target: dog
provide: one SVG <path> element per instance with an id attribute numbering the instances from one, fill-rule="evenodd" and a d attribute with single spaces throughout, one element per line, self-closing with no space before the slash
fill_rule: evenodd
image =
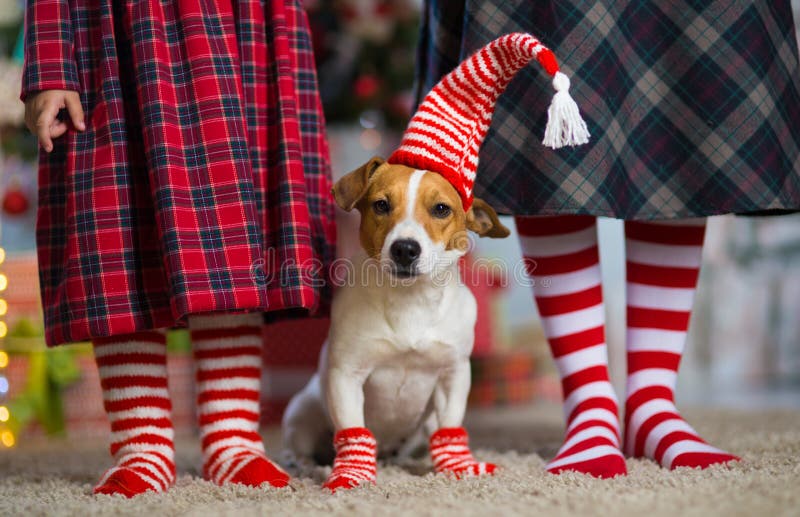
<path id="1" fill-rule="evenodd" d="M 458 261 L 468 250 L 467 229 L 483 237 L 502 238 L 510 234 L 489 205 L 477 198 L 466 212 L 455 188 L 438 173 L 388 163 L 378 156 L 339 180 L 332 189 L 336 204 L 347 212 L 355 208 L 360 212 L 360 243 L 363 250 L 351 264 L 334 296 L 329 335 L 320 356 L 317 373 L 289 403 L 283 419 L 284 445 L 297 460 L 327 462 L 335 455 L 331 439 L 337 430 L 366 427 L 375 436 L 379 456 L 407 455 L 436 429 L 461 428 L 471 382 L 469 357 L 473 346 L 477 304 L 470 290 L 460 281 Z M 467 462 L 433 457 L 438 470 L 464 474 Z M 493 464 L 473 464 L 475 474 L 494 471 Z"/>

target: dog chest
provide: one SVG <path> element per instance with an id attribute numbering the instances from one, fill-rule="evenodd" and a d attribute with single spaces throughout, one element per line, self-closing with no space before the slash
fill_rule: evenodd
<path id="1" fill-rule="evenodd" d="M 413 369 L 396 366 L 384 366 L 376 369 L 367 380 L 364 386 L 364 414 L 366 424 L 384 445 L 391 447 L 411 435 L 420 425 L 430 408 L 429 403 L 438 379 L 438 374 L 435 370 Z"/>

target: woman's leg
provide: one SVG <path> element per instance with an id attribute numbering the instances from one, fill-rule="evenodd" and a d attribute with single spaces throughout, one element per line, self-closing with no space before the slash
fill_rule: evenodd
<path id="1" fill-rule="evenodd" d="M 110 450 L 116 465 L 108 470 L 94 489 L 95 493 L 120 494 L 130 497 L 148 491 L 163 492 L 174 483 L 175 477 L 173 430 L 170 413 L 171 407 L 167 383 L 166 356 L 166 342 L 163 332 L 151 331 L 127 335 L 93 340 L 94 353 L 102 385 L 104 407 L 110 421 L 112 434 Z"/>
<path id="2" fill-rule="evenodd" d="M 267 458 L 259 431 L 262 354 L 262 317 L 260 313 L 251 314 L 190 316 L 189 325 L 196 367 L 197 395 L 197 407 L 204 460 L 203 473 L 205 478 L 218 484 L 235 483 L 257 486 L 267 483 L 278 488 L 288 485 L 289 476 Z"/>
<path id="3" fill-rule="evenodd" d="M 705 443 L 678 413 L 674 403 L 674 393 L 678 368 L 684 348 L 700 265 L 705 229 L 705 218 L 672 222 L 626 222 L 627 284 L 627 354 L 628 370 L 626 412 L 625 452 L 631 456 L 651 458 L 666 468 L 687 466 L 704 468 L 712 464 L 739 459 Z"/>
<path id="4" fill-rule="evenodd" d="M 626 474 L 626 465 L 620 449 L 618 407 L 616 397 L 609 379 L 604 327 L 605 322 L 597 241 L 596 218 L 589 216 L 559 216 L 555 217 L 517 217 L 516 222 L 526 266 L 534 281 L 534 294 L 553 356 L 561 378 L 564 398 L 564 411 L 567 427 L 564 442 L 557 455 L 547 466 L 548 472 L 557 473 L 568 469 L 606 478 Z"/>

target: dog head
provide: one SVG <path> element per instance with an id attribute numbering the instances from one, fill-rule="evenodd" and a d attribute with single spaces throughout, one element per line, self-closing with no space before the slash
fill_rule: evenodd
<path id="1" fill-rule="evenodd" d="M 337 205 L 347 211 L 357 208 L 361 215 L 360 242 L 367 254 L 385 266 L 396 276 L 404 278 L 433 274 L 454 264 L 468 249 L 467 229 L 481 236 L 500 238 L 509 236 L 509 230 L 501 224 L 495 211 L 485 202 L 477 198 L 466 212 L 455 188 L 439 174 L 385 162 L 382 158 L 376 157 L 340 179 L 332 189 Z"/>

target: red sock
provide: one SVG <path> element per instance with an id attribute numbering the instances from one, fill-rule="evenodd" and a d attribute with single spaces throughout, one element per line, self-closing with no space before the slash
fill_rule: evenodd
<path id="1" fill-rule="evenodd" d="M 278 488 L 288 485 L 289 476 L 267 458 L 259 431 L 262 333 L 262 318 L 260 314 L 240 314 L 234 315 L 194 316 L 189 319 L 192 343 L 196 365 L 198 413 L 204 460 L 203 473 L 205 478 L 217 484 L 237 483 L 256 487 L 266 483 Z"/>
<path id="2" fill-rule="evenodd" d="M 334 492 L 340 488 L 349 489 L 364 483 L 374 483 L 376 479 L 377 465 L 377 443 L 375 437 L 368 429 L 360 427 L 342 429 L 334 437 L 334 445 L 336 453 L 332 471 L 323 486 Z"/>
<path id="3" fill-rule="evenodd" d="M 679 364 L 683 352 L 701 260 L 705 219 L 665 223 L 626 222 L 627 282 L 627 345 L 628 367 L 625 450 L 630 456 L 650 458 L 671 469 L 681 466 L 703 467 L 739 459 L 735 456 L 708 445 L 679 414 L 674 403 L 674 391 Z"/>
<path id="4" fill-rule="evenodd" d="M 586 216 L 561 216 L 557 217 L 517 217 L 516 222 L 527 270 L 534 282 L 534 294 L 553 356 L 561 378 L 564 400 L 564 411 L 567 427 L 563 445 L 547 466 L 550 473 L 572 470 L 603 478 L 626 474 L 626 465 L 620 449 L 617 397 L 609 380 L 607 352 L 604 331 L 604 312 L 595 217 Z"/>
<path id="5" fill-rule="evenodd" d="M 431 457 L 434 465 L 434 470 L 438 473 L 452 473 L 458 478 L 488 474 L 493 474 L 497 467 L 491 463 L 476 461 L 470 451 L 468 444 L 468 434 L 462 426 L 457 428 L 441 428 L 431 435 L 429 444 Z"/>
<path id="6" fill-rule="evenodd" d="M 165 335 L 160 332 L 152 331 L 110 338 L 94 339 L 93 344 L 103 392 L 104 406 L 111 424 L 111 452 L 116 464 L 103 475 L 93 492 L 112 495 L 117 494 L 132 497 L 146 491 L 163 492 L 173 484 L 175 479 L 173 428 L 170 416 L 171 407 L 167 384 Z"/>

